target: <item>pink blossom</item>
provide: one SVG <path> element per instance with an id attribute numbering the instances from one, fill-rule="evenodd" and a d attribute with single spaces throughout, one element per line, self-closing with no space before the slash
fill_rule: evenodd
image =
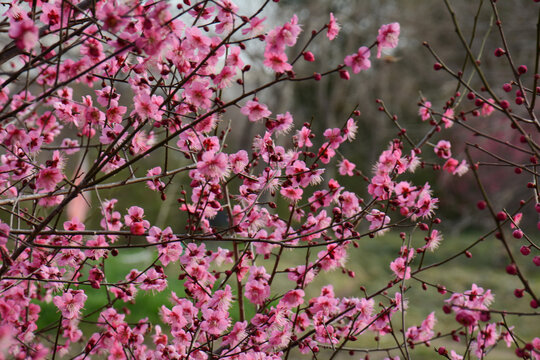
<path id="1" fill-rule="evenodd" d="M 338 34 L 340 30 L 340 26 L 337 22 L 333 14 L 334 13 L 330 13 L 330 20 L 327 26 L 327 36 L 329 40 L 334 40 L 335 38 Z"/>
<path id="2" fill-rule="evenodd" d="M 512 346 L 514 342 L 513 338 L 511 334 L 514 329 L 514 326 L 510 326 L 508 329 L 508 331 L 505 331 L 501 332 L 501 337 L 505 342 L 505 343 L 508 348 Z M 533 341 L 533 345 L 535 345 L 535 341 L 538 341 L 536 346 L 540 351 L 540 338 L 535 338 Z"/>
<path id="3" fill-rule="evenodd" d="M 226 285 L 224 289 L 216 291 L 212 297 L 212 299 L 208 302 L 206 306 L 212 309 L 226 312 L 230 309 L 233 296 L 232 290 L 230 286 Z"/>
<path id="4" fill-rule="evenodd" d="M 229 87 L 233 84 L 233 79 L 236 75 L 236 70 L 231 67 L 227 66 L 225 66 L 219 74 L 214 78 L 213 82 L 217 85 L 218 89 L 221 89 Z"/>
<path id="5" fill-rule="evenodd" d="M 70 231 L 80 231 L 85 229 L 85 227 L 83 223 L 81 223 L 77 217 L 74 217 L 69 221 L 64 222 L 63 226 L 65 230 Z"/>
<path id="6" fill-rule="evenodd" d="M 118 3 L 106 2 L 96 14 L 98 19 L 103 22 L 103 28 L 113 33 L 119 33 L 122 28 L 127 24 L 127 19 L 123 15 L 129 10 L 124 6 Z"/>
<path id="7" fill-rule="evenodd" d="M 140 289 L 145 291 L 154 290 L 160 292 L 166 289 L 167 285 L 166 276 L 163 271 L 162 267 L 153 267 L 140 276 L 136 279 L 141 282 Z"/>
<path id="8" fill-rule="evenodd" d="M 147 181 L 147 185 L 149 189 L 156 191 L 162 191 L 164 188 L 165 184 L 160 180 L 159 175 L 162 175 L 162 170 L 160 166 L 149 169 L 146 175 L 148 177 L 155 177 L 154 179 L 150 180 Z"/>
<path id="9" fill-rule="evenodd" d="M 130 232 L 135 235 L 143 235 L 150 226 L 150 224 L 147 220 L 143 220 L 144 215 L 144 211 L 141 207 L 133 206 L 128 209 L 128 215 L 124 216 L 126 226 L 130 226 Z"/>
<path id="10" fill-rule="evenodd" d="M 206 331 L 208 334 L 217 336 L 223 333 L 230 325 L 231 320 L 230 320 L 228 312 L 221 310 L 215 310 L 208 308 L 202 310 L 203 320 L 200 326 L 201 330 Z"/>
<path id="11" fill-rule="evenodd" d="M 203 8 L 202 9 L 198 7 L 194 9 L 190 10 L 190 14 L 195 18 L 200 16 L 201 18 L 205 20 L 209 20 L 212 16 L 215 10 L 215 7 L 208 6 Z"/>
<path id="12" fill-rule="evenodd" d="M 286 46 L 290 47 L 295 45 L 298 36 L 301 31 L 301 29 L 298 23 L 298 19 L 296 15 L 294 15 L 290 22 L 286 23 L 281 27 L 277 27 L 269 32 L 266 38 L 267 42 L 267 46 L 264 53 L 282 53 Z"/>
<path id="13" fill-rule="evenodd" d="M 160 120 L 161 116 L 161 112 L 159 110 L 159 98 L 155 95 L 151 97 L 148 93 L 143 92 L 135 96 L 134 101 L 134 105 L 135 109 L 131 114 L 137 114 L 143 119 L 150 118 L 156 120 Z"/>
<path id="14" fill-rule="evenodd" d="M 225 64 L 226 66 L 233 67 L 241 68 L 245 65 L 244 64 L 241 58 L 241 48 L 237 46 L 235 46 L 230 48 L 230 51 L 226 59 Z"/>
<path id="15" fill-rule="evenodd" d="M 434 312 L 431 312 L 422 323 L 420 327 L 412 327 L 407 330 L 406 334 L 407 338 L 414 342 L 422 342 L 431 340 L 434 335 L 433 329 L 436 321 L 435 314 Z"/>
<path id="16" fill-rule="evenodd" d="M 445 126 L 445 128 L 449 128 L 453 126 L 455 117 L 454 114 L 454 109 L 450 108 L 449 108 L 447 109 L 446 109 L 441 119 Z"/>
<path id="17" fill-rule="evenodd" d="M 474 325 L 478 322 L 478 317 L 474 311 L 466 310 L 467 309 L 462 309 L 457 312 L 456 317 L 456 321 L 462 325 L 465 326 L 469 327 Z"/>
<path id="18" fill-rule="evenodd" d="M 233 328 L 228 334 L 223 337 L 223 345 L 227 345 L 233 347 L 240 343 L 242 341 L 246 338 L 246 333 L 247 323 L 248 322 L 245 321 L 241 322 L 236 322 L 233 327 Z"/>
<path id="19" fill-rule="evenodd" d="M 327 285 L 322 288 L 320 296 L 314 298 L 310 300 L 311 311 L 316 314 L 318 313 L 321 315 L 328 316 L 334 314 L 338 311 L 338 307 L 339 299 L 335 298 L 334 290 L 332 285 Z"/>
<path id="20" fill-rule="evenodd" d="M 295 137 L 295 139 L 299 148 L 305 147 L 303 146 L 309 147 L 313 146 L 313 145 L 310 139 L 312 134 L 310 129 L 305 126 L 304 125 L 300 131 L 299 129 Z"/>
<path id="21" fill-rule="evenodd" d="M 49 25 L 51 30 L 56 30 L 60 28 L 60 24 L 61 16 L 59 7 L 55 4 L 49 3 L 42 3 L 42 14 L 39 20 L 45 24 Z M 67 14 L 64 14 L 64 22 L 63 26 L 67 25 Z"/>
<path id="22" fill-rule="evenodd" d="M 80 310 L 82 309 L 87 298 L 83 290 L 74 290 L 70 289 L 61 296 L 57 296 L 53 298 L 53 303 L 61 310 L 63 318 L 69 319 L 73 319 L 78 318 L 80 314 Z"/>
<path id="23" fill-rule="evenodd" d="M 430 236 L 426 238 L 426 245 L 423 247 L 433 252 L 439 245 L 443 238 L 441 232 L 440 234 L 438 230 L 433 230 L 430 235 Z"/>
<path id="24" fill-rule="evenodd" d="M 521 223 L 523 217 L 523 213 L 518 213 L 513 216 L 513 222 L 511 224 L 511 228 L 513 229 Z"/>
<path id="25" fill-rule="evenodd" d="M 410 183 L 406 181 L 402 181 L 395 185 L 394 190 L 397 196 L 397 199 L 401 207 L 409 207 L 414 206 L 418 192 L 415 187 Z"/>
<path id="26" fill-rule="evenodd" d="M 245 288 L 245 296 L 254 304 L 258 305 L 262 305 L 267 298 L 269 297 L 270 293 L 270 287 L 266 284 L 261 282 L 253 281 L 247 281 Z"/>
<path id="27" fill-rule="evenodd" d="M 91 259 L 96 260 L 101 258 L 106 255 L 106 250 L 102 249 L 93 249 L 91 248 L 108 247 L 109 245 L 103 235 L 99 235 L 89 239 L 86 243 L 86 245 L 89 249 L 84 251 L 85 256 Z"/>
<path id="28" fill-rule="evenodd" d="M 368 191 L 375 199 L 379 199 L 384 200 L 388 199 L 393 192 L 394 184 L 389 176 L 385 174 L 381 175 L 376 175 L 372 178 L 371 182 L 368 186 Z"/>
<path id="29" fill-rule="evenodd" d="M 171 239 L 172 235 L 172 229 L 169 227 L 162 231 L 162 230 L 155 226 L 152 226 L 149 230 L 148 235 L 146 238 L 149 243 L 160 243 L 164 241 L 168 241 Z"/>
<path id="30" fill-rule="evenodd" d="M 205 109 L 209 109 L 212 104 L 211 98 L 212 94 L 212 90 L 210 89 L 208 81 L 194 81 L 191 86 L 186 88 L 183 94 L 186 100 L 195 106 Z"/>
<path id="31" fill-rule="evenodd" d="M 130 226 L 130 230 L 131 234 L 136 235 L 142 235 L 144 234 L 146 229 L 145 228 L 143 223 L 141 222 L 133 222 Z"/>
<path id="32" fill-rule="evenodd" d="M 419 114 L 421 117 L 422 121 L 426 121 L 427 120 L 431 117 L 431 113 L 430 110 L 432 105 L 431 102 L 427 101 L 425 101 L 421 106 L 419 110 Z"/>
<path id="33" fill-rule="evenodd" d="M 229 172 L 229 167 L 228 158 L 226 154 L 219 152 L 207 151 L 202 154 L 201 160 L 197 164 L 197 169 L 201 174 L 207 178 L 212 179 L 222 179 L 228 176 Z"/>
<path id="34" fill-rule="evenodd" d="M 36 181 L 36 185 L 39 189 L 43 189 L 48 192 L 49 191 L 53 191 L 58 183 L 63 180 L 63 175 L 59 169 L 55 167 L 49 167 L 41 170 L 38 174 Z"/>
<path id="35" fill-rule="evenodd" d="M 158 251 L 160 256 L 160 261 L 165 267 L 170 263 L 178 261 L 179 258 L 182 253 L 183 249 L 179 242 L 170 242 L 168 241 L 177 241 L 177 236 L 173 235 L 170 227 L 168 227 L 164 230 L 162 238 L 164 242 L 169 242 L 163 245 L 158 247 Z"/>
<path id="36" fill-rule="evenodd" d="M 352 192 L 344 191 L 339 197 L 339 201 L 343 214 L 347 217 L 351 217 L 355 215 L 361 211 L 361 209 L 359 205 L 360 203 L 358 199 L 357 195 Z"/>
<path id="37" fill-rule="evenodd" d="M 4 223 L 0 221 L 0 247 L 6 246 L 10 231 L 10 229 L 9 225 Z"/>
<path id="38" fill-rule="evenodd" d="M 445 163 L 442 168 L 453 175 L 456 175 L 461 176 L 467 172 L 469 168 L 467 162 L 464 160 L 461 161 L 461 163 L 457 160 L 453 158 L 449 158 Z"/>
<path id="39" fill-rule="evenodd" d="M 324 164 L 328 164 L 333 157 L 334 157 L 336 153 L 334 149 L 335 148 L 332 148 L 328 142 L 322 144 L 322 145 L 319 149 L 318 154 L 320 161 Z"/>
<path id="40" fill-rule="evenodd" d="M 295 290 L 291 290 L 285 294 L 280 302 L 284 304 L 287 308 L 293 308 L 299 306 L 304 303 L 304 298 L 305 294 L 303 290 L 301 289 L 297 289 Z"/>
<path id="41" fill-rule="evenodd" d="M 473 343 L 473 347 L 475 354 L 478 358 L 482 358 L 485 355 L 488 348 L 496 344 L 499 337 L 496 330 L 496 323 L 492 323 L 486 325 L 482 331 L 479 331 L 476 340 L 477 341 Z"/>
<path id="42" fill-rule="evenodd" d="M 374 300 L 372 299 L 367 300 L 366 298 L 363 298 L 359 300 L 359 301 L 356 305 L 356 311 L 357 309 L 359 315 L 359 319 L 365 321 L 369 321 L 371 318 L 372 314 L 374 310 Z"/>
<path id="43" fill-rule="evenodd" d="M 346 259 L 347 253 L 343 246 L 340 246 L 335 244 L 327 245 L 327 249 L 319 252 L 317 256 L 319 260 L 319 264 L 322 270 L 329 271 L 341 266 L 344 266 Z"/>
<path id="44" fill-rule="evenodd" d="M 245 35 L 249 34 L 252 36 L 257 36 L 263 33 L 264 31 L 264 22 L 266 19 L 266 17 L 262 18 L 256 17 L 252 17 L 250 20 L 249 25 L 251 25 L 247 28 L 242 29 L 242 34 Z"/>
<path id="45" fill-rule="evenodd" d="M 103 46 L 101 42 L 94 38 L 88 37 L 83 43 L 80 49 L 81 54 L 86 56 L 83 58 L 89 60 L 93 63 L 97 63 L 105 58 L 105 54 L 103 50 Z"/>
<path id="46" fill-rule="evenodd" d="M 408 265 L 407 267 L 406 261 L 407 260 L 402 257 L 400 257 L 396 259 L 390 264 L 391 271 L 392 270 L 399 279 L 403 279 L 408 280 L 411 276 L 411 269 Z"/>
<path id="47" fill-rule="evenodd" d="M 285 53 L 281 52 L 280 53 L 272 52 L 265 52 L 265 59 L 263 63 L 266 66 L 272 69 L 277 73 L 281 73 L 292 70 L 292 65 L 288 63 L 288 59 Z"/>
<path id="48" fill-rule="evenodd" d="M 268 119 L 266 123 L 266 127 L 270 133 L 275 133 L 273 132 L 282 133 L 287 133 L 293 125 L 293 119 L 292 115 L 288 112 L 284 114 L 278 114 L 275 120 Z"/>
<path id="49" fill-rule="evenodd" d="M 382 49 L 387 48 L 395 48 L 398 44 L 398 39 L 400 32 L 400 27 L 399 23 L 395 22 L 390 24 L 382 25 L 378 31 L 377 42 L 377 47 L 378 51 L 377 54 L 377 58 L 380 58 Z"/>
<path id="50" fill-rule="evenodd" d="M 39 36 L 39 31 L 38 29 L 32 20 L 28 18 L 24 18 L 19 21 L 15 21 L 11 20 L 8 34 L 10 38 L 14 39 L 16 44 L 18 48 L 28 51 L 37 45 Z"/>
<path id="51" fill-rule="evenodd" d="M 540 339 L 539 337 L 535 337 L 532 342 L 533 348 L 533 349 L 531 352 L 535 359 L 536 360 L 540 360 Z M 512 326 L 511 329 L 513 328 Z"/>
<path id="52" fill-rule="evenodd" d="M 245 106 L 241 108 L 241 112 L 248 117 L 250 121 L 256 121 L 271 115 L 271 113 L 268 109 L 266 105 L 262 104 L 257 101 L 249 100 Z"/>
<path id="53" fill-rule="evenodd" d="M 347 140 L 351 141 L 355 139 L 358 128 L 358 127 L 354 119 L 350 118 L 349 118 L 343 131 Z"/>
<path id="54" fill-rule="evenodd" d="M 420 217 L 430 217 L 434 211 L 437 207 L 438 199 L 432 197 L 431 192 L 429 185 L 427 182 L 420 191 L 418 195 L 416 204 L 415 205 L 417 209 L 412 216 L 413 220 Z"/>
<path id="55" fill-rule="evenodd" d="M 437 155 L 438 156 L 444 159 L 446 159 L 450 158 L 451 154 L 451 145 L 449 141 L 444 140 L 440 140 L 437 144 L 434 149 L 434 151 Z"/>
<path id="56" fill-rule="evenodd" d="M 329 143 L 330 148 L 335 149 L 337 149 L 341 143 L 342 143 L 346 140 L 341 136 L 341 130 L 338 128 L 335 128 L 331 129 L 326 129 L 323 134 L 328 141 Z"/>
<path id="57" fill-rule="evenodd" d="M 358 52 L 355 54 L 349 55 L 345 57 L 344 63 L 348 66 L 352 68 L 352 69 L 355 74 L 360 72 L 360 71 L 369 69 L 371 67 L 371 63 L 369 59 L 370 55 L 370 51 L 368 47 L 363 46 L 358 49 Z"/>
<path id="58" fill-rule="evenodd" d="M 92 106 L 87 106 L 84 111 L 84 119 L 87 124 L 96 125 L 100 125 L 104 124 L 106 118 L 104 113 L 97 108 Z"/>
<path id="59" fill-rule="evenodd" d="M 201 30 L 197 27 L 189 27 L 185 29 L 186 41 L 187 45 L 192 49 L 198 49 L 203 52 L 207 52 L 207 48 L 211 45 L 211 40 L 207 36 L 203 35 Z"/>
<path id="60" fill-rule="evenodd" d="M 494 110 L 493 106 L 491 105 L 495 103 L 494 99 L 490 98 L 489 97 L 488 101 L 483 103 L 481 109 L 481 115 L 485 117 L 489 116 Z"/>
<path id="61" fill-rule="evenodd" d="M 105 279 L 105 275 L 104 274 L 99 268 L 95 267 L 93 267 L 89 272 L 88 280 L 93 288 L 98 289 L 101 287 L 101 282 Z"/>
<path id="62" fill-rule="evenodd" d="M 303 284 L 306 285 L 312 282 L 315 278 L 316 274 L 313 264 L 309 264 L 306 270 L 306 265 L 300 265 L 294 268 L 288 270 L 287 276 L 289 280 L 295 282 L 299 285 Z"/>
<path id="63" fill-rule="evenodd" d="M 189 307 L 185 307 L 183 303 L 173 307 L 171 311 L 164 306 L 161 307 L 160 312 L 161 317 L 164 323 L 171 325 L 173 331 L 181 329 L 188 324 L 191 320 L 190 311 Z"/>
<path id="64" fill-rule="evenodd" d="M 122 122 L 122 117 L 126 112 L 127 111 L 127 107 L 123 106 L 115 106 L 117 107 L 112 106 L 107 109 L 106 114 L 107 121 L 110 123 L 118 123 Z"/>
<path id="65" fill-rule="evenodd" d="M 232 171 L 236 174 L 243 172 L 245 168 L 249 163 L 248 155 L 246 151 L 245 150 L 241 150 L 237 152 L 237 153 L 229 155 L 229 163 L 230 161 Z"/>
<path id="66" fill-rule="evenodd" d="M 346 159 L 342 159 L 344 160 L 339 164 L 339 171 L 340 175 L 345 175 L 352 176 L 354 175 L 353 170 L 355 169 L 356 165 Z"/>
<path id="67" fill-rule="evenodd" d="M 383 228 L 388 224 L 389 224 L 391 219 L 384 213 L 377 209 L 373 209 L 367 216 L 366 214 L 366 219 L 371 223 L 369 227 L 369 231 L 378 230 L 376 233 L 380 235 L 389 230 L 389 228 Z"/>
<path id="68" fill-rule="evenodd" d="M 98 95 L 97 100 L 100 105 L 104 107 L 113 107 L 118 106 L 118 101 L 120 96 L 117 92 L 115 88 L 111 88 L 110 86 L 107 86 L 103 88 L 103 89 L 95 91 L 97 95 Z"/>
<path id="69" fill-rule="evenodd" d="M 282 195 L 286 198 L 292 202 L 296 202 L 302 199 L 303 190 L 300 188 L 286 187 L 282 187 L 280 191 L 281 195 Z"/>

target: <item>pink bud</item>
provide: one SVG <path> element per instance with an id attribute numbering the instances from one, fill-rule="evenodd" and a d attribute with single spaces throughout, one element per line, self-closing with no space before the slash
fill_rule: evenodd
<path id="1" fill-rule="evenodd" d="M 314 57 L 313 53 L 309 52 L 311 51 L 307 51 L 303 53 L 303 56 L 306 61 L 311 62 L 315 61 L 315 57 Z"/>
<path id="2" fill-rule="evenodd" d="M 521 254 L 525 256 L 529 255 L 531 251 L 529 247 L 527 246 L 521 246 L 520 250 Z"/>
<path id="3" fill-rule="evenodd" d="M 497 48 L 494 53 L 495 56 L 498 57 L 499 57 L 505 54 L 505 51 L 501 48 Z"/>
<path id="4" fill-rule="evenodd" d="M 135 235 L 143 235 L 145 232 L 144 226 L 142 222 L 135 222 L 131 224 L 130 228 L 130 232 Z"/>
<path id="5" fill-rule="evenodd" d="M 526 73 L 528 69 L 527 70 L 527 66 L 523 65 L 520 65 L 518 68 L 518 73 L 521 75 Z"/>
<path id="6" fill-rule="evenodd" d="M 506 272 L 511 275 L 515 275 L 519 272 L 517 272 L 517 268 L 515 264 L 511 264 L 506 267 Z"/>
<path id="7" fill-rule="evenodd" d="M 341 78 L 345 80 L 349 80 L 350 79 L 350 75 L 348 71 L 343 69 L 341 69 L 340 71 L 339 69 L 339 74 Z"/>

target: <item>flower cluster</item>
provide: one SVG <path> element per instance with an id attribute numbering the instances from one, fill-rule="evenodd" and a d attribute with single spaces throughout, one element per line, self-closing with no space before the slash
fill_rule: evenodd
<path id="1" fill-rule="evenodd" d="M 334 15 L 306 40 L 297 14 L 276 26 L 261 15 L 270 2 L 249 14 L 230 0 L 200 1 L 186 0 L 181 3 L 111 0 L 83 1 L 76 5 L 60 0 L 28 2 L 13 0 L 4 15 L 8 45 L 0 54 L 0 64 L 10 61 L 0 80 L 0 208 L 0 359 L 90 358 L 129 359 L 282 359 L 341 351 L 360 338 L 393 339 L 402 355 L 417 344 L 437 341 L 435 312 L 425 313 L 421 324 L 405 327 L 409 282 L 417 281 L 428 287 L 417 275 L 439 265 L 426 265 L 443 239 L 434 215 L 439 203 L 429 183 L 411 174 L 435 157 L 449 174 L 462 175 L 475 165 L 451 157 L 457 150 L 448 139 L 433 142 L 438 132 L 461 122 L 454 97 L 439 114 L 429 101 L 421 101 L 420 117 L 434 127 L 415 144 L 403 129 L 381 152 L 369 177 L 362 174 L 363 165 L 344 155 L 358 133 L 359 110 L 329 128 L 320 130 L 285 111 L 279 113 L 263 93 L 266 88 L 288 81 L 311 81 L 334 75 L 349 81 L 349 70 L 356 74 L 371 69 L 370 49 L 377 45 L 377 56 L 398 46 L 400 24 L 382 25 L 372 43 L 320 73 L 304 76 L 297 60 L 316 62 L 317 46 L 310 46 L 321 33 L 325 41 L 335 40 L 341 28 Z M 458 325 L 467 329 L 471 351 L 481 359 L 500 341 L 515 342 L 512 329 L 490 321 L 492 294 L 474 285 L 471 291 L 453 294 L 442 310 L 455 314 Z M 348 267 L 362 243 L 399 227 L 411 232 L 387 235 L 395 252 L 384 264 L 389 276 L 381 276 L 381 288 L 341 296 L 332 284 L 320 284 L 320 274 L 340 270 L 349 281 L 357 275 Z M 539 248 L 522 232 L 522 213 L 495 215 L 498 229 L 510 222 L 515 238 L 530 242 L 521 248 L 524 256 Z M 231 128 L 240 122 L 254 130 L 250 148 L 237 148 Z M 507 109 L 495 96 L 475 101 L 476 117 Z M 133 320 L 131 310 L 143 296 L 165 299 L 158 309 L 144 309 L 144 317 Z M 539 359 L 540 339 L 516 346 L 519 351 Z M 248 73 L 254 67 L 272 73 L 262 84 L 252 85 Z M 260 62 L 245 51 L 255 40 L 263 42 Z M 146 191 L 144 201 L 138 201 L 130 189 L 138 185 Z M 523 279 L 521 269 L 512 262 L 506 271 Z M 526 103 L 528 92 L 520 90 L 515 101 Z M 162 204 L 159 214 L 153 214 L 149 201 Z M 526 292 L 537 301 L 525 281 L 517 296 Z M 424 242 L 411 236 L 416 229 L 425 233 Z M 170 209 L 167 197 L 174 196 L 178 204 Z M 394 351 L 376 348 L 396 358 Z M 535 167 L 523 166 L 525 170 L 535 174 Z M 165 213 L 175 211 L 173 222 Z"/>

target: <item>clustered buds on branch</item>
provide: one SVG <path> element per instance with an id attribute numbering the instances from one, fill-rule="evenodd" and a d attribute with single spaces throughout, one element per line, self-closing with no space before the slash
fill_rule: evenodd
<path id="1" fill-rule="evenodd" d="M 0 226 L 0 359 L 90 358 L 143 359 L 285 359 L 320 354 L 329 359 L 347 351 L 369 358 L 369 353 L 395 358 L 411 358 L 414 347 L 450 338 L 467 344 L 461 352 L 433 346 L 439 355 L 448 359 L 485 358 L 501 341 L 515 348 L 518 357 L 540 359 L 540 338 L 520 333 L 505 320 L 509 315 L 540 315 L 524 311 L 491 310 L 493 294 L 471 283 L 471 290 L 453 291 L 442 305 L 444 313 L 455 313 L 456 329 L 447 333 L 435 332 L 436 314 L 431 311 L 419 325 L 406 325 L 407 306 L 423 306 L 408 303 L 406 296 L 413 283 L 445 295 L 446 285 L 428 283 L 419 276 L 462 255 L 471 256 L 470 250 L 484 238 L 444 261 L 435 264 L 428 253 L 436 251 L 443 239 L 434 214 L 440 204 L 428 182 L 412 180 L 409 175 L 434 157 L 432 167 L 458 176 L 474 173 L 485 199 L 477 207 L 492 212 L 496 236 L 503 243 L 511 263 L 506 271 L 520 282 L 516 297 L 528 297 L 532 308 L 538 307 L 538 298 L 503 229 L 512 227 L 514 240 L 522 243 L 520 252 L 539 266 L 538 245 L 520 222 L 527 203 L 539 203 L 536 166 L 540 148 L 529 131 L 540 129 L 534 113 L 538 76 L 530 89 L 525 84 L 526 66 L 515 67 L 506 46 L 495 51 L 495 57 L 507 57 L 515 77 L 502 88 L 508 93 L 517 88 L 515 103 L 528 111 L 524 115 L 512 110 L 509 103 L 483 82 L 484 92 L 478 92 L 431 50 L 437 61 L 435 68 L 454 75 L 460 86 L 441 112 L 422 98 L 419 115 L 430 124 L 423 138 L 412 139 L 379 99 L 378 106 L 399 129 L 399 136 L 383 148 L 370 176 L 363 175 L 352 160 L 342 154 L 343 143 L 356 141 L 360 112 L 356 110 L 338 126 L 317 135 L 308 122 L 296 127 L 292 112 L 276 114 L 263 102 L 264 90 L 279 83 L 316 80 L 337 74 L 344 80 L 371 67 L 371 49 L 376 46 L 378 59 L 384 50 L 398 47 L 399 23 L 383 24 L 370 46 L 363 46 L 332 68 L 313 74 L 302 73 L 302 61 L 315 62 L 320 55 L 308 46 L 314 41 L 333 41 L 341 30 L 332 12 L 328 23 L 313 31 L 298 54 L 293 52 L 303 30 L 296 15 L 276 26 L 261 15 L 270 2 L 262 1 L 259 9 L 249 15 L 230 0 L 183 1 L 175 7 L 167 2 L 110 1 L 72 3 L 58 0 L 47 3 L 14 1 L 4 6 L 5 47 L 0 54 L 3 70 L 0 85 L 0 203 L 2 211 Z M 458 124 L 475 133 L 466 117 L 490 116 L 493 112 L 506 116 L 522 137 L 523 147 L 507 144 L 508 149 L 531 156 L 531 163 L 514 163 L 493 153 L 496 160 L 533 176 L 532 195 L 516 212 L 497 212 L 479 177 L 482 164 L 472 160 L 472 150 L 490 152 L 472 143 L 461 161 L 451 156 L 457 153 L 447 139 L 434 140 L 440 131 Z M 356 275 L 347 266 L 347 258 L 357 257 L 359 242 L 399 229 L 395 258 L 387 264 L 393 275 L 381 278 L 378 290 L 352 297 L 339 296 L 331 284 L 316 288 L 317 275 L 339 268 L 352 279 Z M 139 182 L 160 195 L 151 201 L 164 201 L 171 192 L 178 198 L 180 222 L 161 226 L 144 204 L 130 204 L 127 210 L 117 208 L 118 199 L 131 202 L 130 189 Z M 137 303 L 139 293 L 168 294 L 159 309 L 159 321 L 153 323 L 148 317 L 129 323 L 123 305 Z M 127 254 L 134 249 L 147 249 L 152 261 L 136 261 L 137 269 L 118 267 L 122 280 L 112 281 L 110 257 Z M 253 138 L 251 149 L 229 150 L 233 126 L 246 123 L 262 131 Z M 360 338 L 391 339 L 393 346 L 360 347 L 356 341 Z M 254 86 L 249 73 L 261 69 L 272 74 L 270 81 Z M 253 60 L 247 55 L 253 42 L 264 42 L 263 61 Z M 340 176 L 363 179 L 366 186 L 350 190 L 340 183 Z M 458 112 L 463 90 L 472 104 L 472 110 Z M 54 306 L 57 321 L 43 323 L 44 311 Z M 100 229 L 84 218 L 86 211 L 98 216 Z M 116 198 L 104 199 L 99 194 L 107 189 L 115 189 Z M 175 294 L 171 274 L 178 278 L 183 293 Z M 327 167 L 338 167 L 338 177 L 327 176 Z M 426 232 L 424 242 L 412 237 L 414 231 Z M 495 143 L 502 142 L 488 134 L 476 133 Z M 477 60 L 473 69 L 485 80 Z M 465 41 L 466 56 L 476 59 Z M 92 198 L 99 203 L 83 211 Z M 284 259 L 292 251 L 295 263 Z M 97 308 L 91 299 L 103 299 Z"/>

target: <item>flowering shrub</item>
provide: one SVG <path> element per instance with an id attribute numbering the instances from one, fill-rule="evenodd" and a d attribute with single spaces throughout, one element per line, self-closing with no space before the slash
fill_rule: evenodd
<path id="1" fill-rule="evenodd" d="M 426 290 L 447 293 L 446 285 L 422 281 L 422 274 L 450 264 L 454 258 L 471 255 L 471 249 L 493 233 L 503 246 L 510 264 L 505 269 L 519 285 L 514 296 L 527 298 L 535 310 L 539 302 L 524 263 L 540 265 L 539 248 L 520 221 L 539 200 L 536 168 L 539 148 L 534 137 L 540 126 L 535 114 L 538 75 L 529 78 L 526 66 L 515 66 L 508 48 L 497 49 L 495 56 L 506 56 L 513 76 L 503 91 L 517 90 L 514 101 L 523 114 L 489 86 L 478 61 L 471 61 L 474 73 L 482 77 L 482 92 L 449 66 L 426 44 L 436 59 L 435 69 L 453 75 L 460 86 L 441 111 L 424 98 L 420 105 L 420 120 L 429 121 L 423 137 L 413 140 L 380 100 L 379 107 L 399 129 L 399 136 L 379 149 L 381 153 L 368 177 L 340 152 L 344 143 L 357 141 L 357 109 L 337 127 L 315 134 L 310 125 L 289 112 L 276 114 L 261 99 L 265 89 L 284 82 L 317 81 L 326 76 L 338 76 L 345 80 L 372 67 L 371 50 L 377 47 L 377 57 L 398 46 L 400 24 L 382 24 L 377 35 L 333 67 L 313 74 L 302 73 L 302 61 L 315 62 L 320 54 L 307 48 L 315 41 L 333 41 L 340 34 L 339 15 L 329 14 L 328 22 L 312 32 L 299 53 L 292 53 L 303 29 L 297 16 L 272 25 L 261 14 L 271 2 L 265 0 L 254 13 L 246 13 L 230 0 L 145 3 L 85 0 L 78 4 L 62 1 L 11 2 L 3 16 L 8 44 L 0 54 L 0 63 L 10 71 L 3 72 L 0 95 L 1 190 L 2 220 L 0 224 L 0 357 L 23 359 L 65 358 L 154 359 L 284 359 L 303 356 L 333 358 L 346 351 L 365 357 L 411 358 L 417 344 L 433 347 L 432 355 L 452 359 L 474 356 L 484 359 L 499 343 L 513 348 L 518 357 L 540 359 L 540 339 L 508 325 L 506 318 L 513 315 L 539 316 L 535 311 L 490 308 L 494 294 L 477 286 L 451 291 L 440 305 L 444 312 L 455 314 L 455 328 L 449 333 L 436 332 L 436 312 L 428 312 L 419 325 L 407 322 L 408 304 L 406 293 L 417 282 Z M 507 150 L 529 155 L 528 163 L 511 163 L 503 154 L 489 153 L 498 163 L 532 175 L 530 198 L 521 202 L 517 211 L 499 210 L 483 189 L 480 169 L 488 163 L 475 162 L 472 150 L 483 151 L 472 143 L 465 155 L 454 153 L 451 142 L 439 136 L 439 131 L 458 125 L 477 132 L 467 119 L 493 114 L 504 116 L 521 135 L 521 146 L 513 145 L 488 134 L 477 133 Z M 412 180 L 411 172 L 428 170 L 428 161 L 457 177 L 467 173 L 475 176 L 484 197 L 477 207 L 490 209 L 495 229 L 460 252 L 438 263 L 429 257 L 443 240 L 435 213 L 440 203 L 428 182 Z M 348 298 L 336 293 L 331 283 L 315 290 L 317 275 L 340 268 L 352 279 L 355 273 L 347 269 L 347 258 L 367 255 L 355 253 L 358 244 L 388 232 L 399 241 L 394 259 L 387 264 L 393 276 L 381 279 L 378 290 Z M 164 202 L 167 188 L 180 181 L 184 186 L 178 194 L 178 215 L 186 225 L 183 232 L 173 223 L 161 227 L 141 203 L 125 209 L 117 208 L 118 199 L 130 200 L 130 186 L 142 182 Z M 168 300 L 159 308 L 159 323 L 144 318 L 128 323 L 123 304 L 136 303 L 139 293 L 164 293 Z M 107 259 L 140 247 L 151 253 L 152 261 L 122 270 L 123 281 L 111 281 Z M 261 131 L 252 140 L 250 149 L 228 150 L 229 117 L 232 123 L 248 122 Z M 362 189 L 350 189 L 340 184 L 340 177 L 358 176 L 366 182 Z M 99 203 L 87 211 L 99 218 L 100 229 L 84 218 L 86 202 L 92 197 Z M 265 45 L 261 61 L 248 57 L 247 50 L 260 40 Z M 58 321 L 43 323 L 42 309 L 53 304 Z M 268 73 L 267 82 L 255 86 L 249 77 L 257 69 Z M 437 341 L 451 339 L 466 344 L 447 351 Z M 98 309 L 86 305 L 94 294 L 105 294 Z M 507 231 L 520 243 L 524 259 L 518 259 Z M 116 188 L 117 198 L 102 199 L 99 191 Z M 459 30 L 468 59 L 478 59 Z M 391 338 L 394 347 L 375 346 L 381 338 Z M 362 347 L 356 340 L 375 338 L 374 346 Z M 171 282 L 181 281 L 182 294 L 171 291 Z M 295 264 L 284 262 L 285 253 L 294 253 Z M 329 167 L 339 168 L 336 178 L 326 175 Z M 425 240 L 418 241 L 413 232 L 425 232 Z M 492 14 L 499 16 L 494 0 Z"/>

